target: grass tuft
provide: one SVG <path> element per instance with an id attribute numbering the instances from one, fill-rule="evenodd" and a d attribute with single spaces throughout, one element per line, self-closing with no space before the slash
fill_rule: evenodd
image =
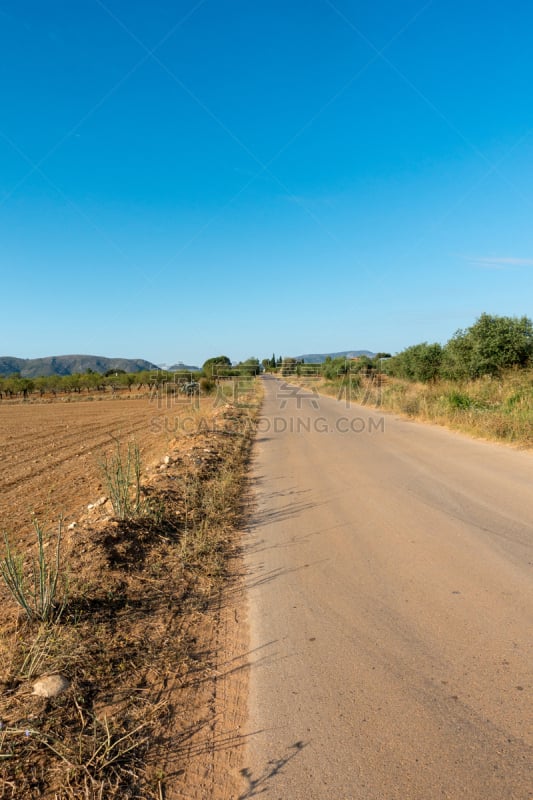
<path id="1" fill-rule="evenodd" d="M 52 622 L 58 621 L 64 610 L 68 594 L 68 579 L 60 564 L 60 551 L 62 532 L 62 522 L 60 518 L 54 558 L 49 562 L 45 554 L 44 531 L 35 517 L 33 523 L 37 538 L 38 551 L 37 558 L 32 560 L 29 571 L 26 568 L 24 556 L 12 549 L 7 534 L 4 532 L 5 554 L 0 564 L 0 573 L 12 597 L 24 611 L 30 621 Z"/>
<path id="2" fill-rule="evenodd" d="M 129 442 L 124 452 L 119 440 L 115 439 L 116 446 L 114 453 L 110 456 L 104 454 L 101 458 L 99 464 L 103 475 L 104 483 L 116 517 L 121 520 L 134 519 L 142 515 L 143 511 L 143 505 L 141 497 L 141 458 L 139 446 L 134 442 Z"/>

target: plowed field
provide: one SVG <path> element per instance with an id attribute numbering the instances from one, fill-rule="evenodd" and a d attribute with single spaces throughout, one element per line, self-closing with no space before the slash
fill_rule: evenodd
<path id="1" fill-rule="evenodd" d="M 60 620 L 41 624 L 27 620 L 0 579 L 0 594 L 0 797 L 12 800 L 86 797 L 110 800 L 125 797 L 223 799 L 237 796 L 245 705 L 247 644 L 244 612 L 240 608 L 242 586 L 237 527 L 241 518 L 241 500 L 253 431 L 254 396 L 241 404 L 226 402 L 222 392 L 215 397 L 186 398 L 150 402 L 146 397 L 0 404 L 0 532 L 5 529 L 27 568 L 37 548 L 31 519 L 34 512 L 45 530 L 56 529 L 59 514 L 66 524 L 77 522 L 62 538 L 61 599 L 67 600 Z M 124 521 L 111 517 L 110 503 L 98 502 L 89 511 L 86 507 L 106 494 L 99 463 L 103 454 L 116 448 L 117 439 L 124 446 L 133 439 L 141 450 L 145 491 L 154 512 Z M 70 685 L 58 700 L 36 696 L 31 690 L 37 677 L 60 674 Z M 98 754 L 109 751 L 110 736 L 116 749 L 101 761 Z M 62 578 L 69 580 L 66 594 Z"/>
<path id="2" fill-rule="evenodd" d="M 77 517 L 87 504 L 103 493 L 102 478 L 98 463 L 102 453 L 116 446 L 113 436 L 124 444 L 134 439 L 141 449 L 143 464 L 147 465 L 162 455 L 167 441 L 175 435 L 172 431 L 177 409 L 159 408 L 156 400 L 128 398 L 86 401 L 0 404 L 0 532 L 5 530 L 15 538 L 23 538 L 31 528 L 31 516 L 34 512 L 46 526 L 54 525 L 61 513 L 66 523 Z"/>

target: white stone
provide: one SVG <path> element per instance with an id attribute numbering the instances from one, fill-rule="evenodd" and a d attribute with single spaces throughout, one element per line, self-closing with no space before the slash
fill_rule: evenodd
<path id="1" fill-rule="evenodd" d="M 67 690 L 70 686 L 70 681 L 60 674 L 55 674 L 41 678 L 34 683 L 33 688 L 33 694 L 37 696 L 48 698 L 55 697 Z"/>

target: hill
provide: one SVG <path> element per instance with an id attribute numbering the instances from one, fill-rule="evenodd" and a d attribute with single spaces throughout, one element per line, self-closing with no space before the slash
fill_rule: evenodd
<path id="1" fill-rule="evenodd" d="M 154 364 L 142 359 L 109 358 L 100 356 L 84 355 L 64 355 L 33 359 L 24 359 L 6 356 L 0 358 L 0 376 L 6 376 L 19 372 L 22 377 L 31 378 L 54 375 L 68 375 L 76 373 L 85 373 L 89 370 L 102 374 L 109 370 L 123 370 L 127 372 L 139 372 L 145 370 L 150 370 L 159 368 Z"/>
<path id="2" fill-rule="evenodd" d="M 184 364 L 183 362 L 178 362 L 172 365 L 160 364 L 160 368 L 172 372 L 178 372 L 182 371 L 187 372 L 199 372 L 201 367 Z"/>
<path id="3" fill-rule="evenodd" d="M 336 358 L 340 357 L 347 358 L 353 358 L 365 355 L 370 358 L 374 357 L 376 353 L 366 350 L 352 350 L 350 351 L 345 351 L 321 354 L 309 354 L 297 356 L 296 358 L 310 364 L 320 364 L 324 362 L 327 357 Z"/>

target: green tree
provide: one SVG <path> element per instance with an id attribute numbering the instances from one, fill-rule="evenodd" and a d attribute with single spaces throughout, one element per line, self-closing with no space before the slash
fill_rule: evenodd
<path id="1" fill-rule="evenodd" d="M 150 383 L 150 372 L 146 369 L 136 373 L 136 382 L 139 390 L 144 386 L 148 387 Z"/>
<path id="2" fill-rule="evenodd" d="M 126 373 L 120 377 L 120 384 L 130 390 L 136 381 L 136 377 L 135 373 Z"/>
<path id="3" fill-rule="evenodd" d="M 42 398 L 48 389 L 48 378 L 44 376 L 39 376 L 34 381 L 35 388 L 39 393 Z"/>
<path id="4" fill-rule="evenodd" d="M 68 392 L 75 392 L 79 394 L 81 391 L 82 386 L 81 384 L 82 376 L 78 373 L 74 373 L 68 376 L 64 376 L 63 381 L 63 388 Z"/>
<path id="5" fill-rule="evenodd" d="M 261 366 L 258 358 L 254 357 L 251 357 L 239 363 L 236 366 L 237 372 L 250 376 L 257 375 L 261 370 Z"/>
<path id="6" fill-rule="evenodd" d="M 204 374 L 207 378 L 211 378 L 214 376 L 221 375 L 221 368 L 231 368 L 231 360 L 226 355 L 221 355 L 219 356 L 213 357 L 206 360 L 203 365 L 202 370 Z M 225 369 L 222 372 L 226 373 Z"/>
<path id="7" fill-rule="evenodd" d="M 281 367 L 281 373 L 283 376 L 296 374 L 297 370 L 297 363 L 298 363 L 296 359 L 292 357 L 285 357 L 282 362 Z"/>
<path id="8" fill-rule="evenodd" d="M 17 391 L 22 394 L 24 399 L 27 399 L 29 395 L 34 391 L 34 380 L 27 378 L 17 378 Z"/>
<path id="9" fill-rule="evenodd" d="M 469 377 L 474 378 L 484 375 L 494 375 L 505 369 L 513 367 L 526 367 L 533 359 L 533 323 L 526 315 L 520 318 L 494 315 L 483 313 L 473 325 L 466 330 L 459 330 L 446 345 L 444 355 L 443 371 L 448 377 L 457 378 Z"/>
<path id="10" fill-rule="evenodd" d="M 324 377 L 329 380 L 333 380 L 340 375 L 345 374 L 348 368 L 348 363 L 345 357 L 330 358 L 332 357 L 328 355 L 321 366 L 321 371 Z"/>
<path id="11" fill-rule="evenodd" d="M 474 377 L 471 372 L 474 361 L 473 354 L 473 343 L 467 332 L 459 329 L 444 347 L 441 371 L 442 377 L 458 380 Z"/>
<path id="12" fill-rule="evenodd" d="M 64 391 L 64 377 L 54 374 L 47 377 L 46 385 L 48 390 L 55 396 L 59 392 Z"/>
<path id="13" fill-rule="evenodd" d="M 439 376 L 443 357 L 443 353 L 441 345 L 437 343 L 428 344 L 427 341 L 419 344 L 409 347 L 389 360 L 387 364 L 387 373 L 398 377 L 416 381 L 426 382 L 434 380 Z"/>

